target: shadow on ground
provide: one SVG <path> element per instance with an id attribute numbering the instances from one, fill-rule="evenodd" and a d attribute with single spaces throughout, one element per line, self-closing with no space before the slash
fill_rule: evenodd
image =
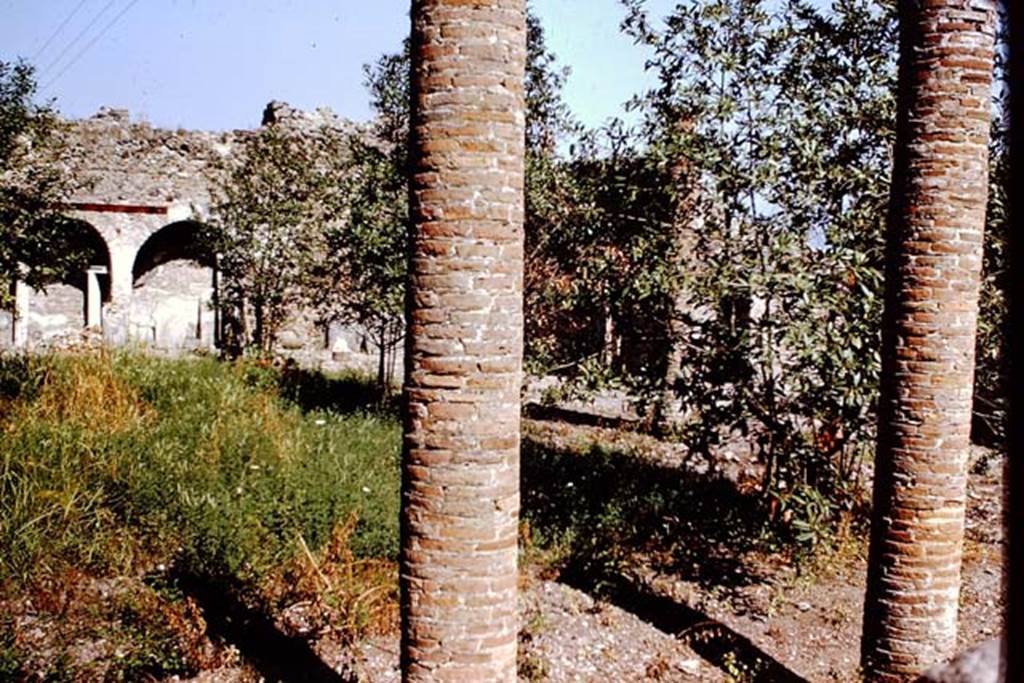
<path id="1" fill-rule="evenodd" d="M 201 609 L 211 638 L 233 645 L 244 659 L 257 670 L 262 679 L 270 683 L 356 683 L 356 679 L 338 673 L 323 661 L 305 638 L 286 634 L 278 628 L 265 610 L 247 604 L 236 587 L 196 576 L 179 576 L 176 583 L 183 592 L 194 600 Z"/>
<path id="2" fill-rule="evenodd" d="M 557 421 L 570 424 L 629 430 L 639 430 L 642 426 L 641 421 L 631 418 L 599 415 L 587 412 L 564 408 L 560 406 L 537 403 L 526 403 L 523 407 L 524 416 L 536 420 Z"/>
<path id="3" fill-rule="evenodd" d="M 580 577 L 586 580 L 615 575 L 638 556 L 649 567 L 705 586 L 738 587 L 762 581 L 758 568 L 744 562 L 744 553 L 755 548 L 764 531 L 763 501 L 755 495 L 741 492 L 735 483 L 721 476 L 697 474 L 684 468 L 666 467 L 627 452 L 595 445 L 583 452 L 555 448 L 528 438 L 522 447 L 522 477 L 523 515 L 538 543 L 556 549 L 561 577 Z"/>
<path id="4" fill-rule="evenodd" d="M 651 590 L 623 577 L 603 581 L 599 592 L 602 598 L 624 610 L 633 614 L 663 632 L 681 639 L 695 652 L 707 661 L 726 672 L 744 671 L 744 680 L 753 683 L 808 683 L 806 679 L 796 674 L 758 647 L 748 638 L 702 612 Z M 585 592 L 595 594 L 595 586 L 570 581 L 569 585 Z"/>
<path id="5" fill-rule="evenodd" d="M 526 439 L 522 453 L 523 516 L 529 526 L 532 539 L 553 556 L 558 580 L 631 612 L 662 631 L 685 640 L 692 649 L 717 667 L 744 670 L 752 681 L 805 683 L 801 678 L 739 634 L 696 609 L 655 592 L 641 582 L 633 570 L 638 566 L 727 593 L 764 580 L 760 569 L 743 561 L 746 551 L 754 549 L 763 532 L 763 502 L 754 494 L 741 492 L 735 483 L 715 475 L 700 475 L 683 468 L 666 467 L 631 454 L 595 446 L 582 453 L 552 447 Z"/>
<path id="6" fill-rule="evenodd" d="M 304 411 L 327 411 L 339 414 L 347 414 L 357 412 L 379 412 L 397 415 L 399 411 L 399 397 L 397 392 L 384 397 L 373 379 L 356 374 L 347 374 L 339 376 L 329 376 L 319 371 L 304 369 L 294 364 L 287 364 L 281 370 L 278 382 L 278 390 L 281 397 L 297 405 Z"/>

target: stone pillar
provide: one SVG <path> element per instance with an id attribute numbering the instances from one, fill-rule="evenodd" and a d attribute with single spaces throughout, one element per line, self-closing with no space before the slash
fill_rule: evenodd
<path id="1" fill-rule="evenodd" d="M 907 0 L 899 3 L 901 39 L 896 153 L 889 214 L 885 313 L 883 324 L 883 365 L 874 489 L 874 501 L 862 657 L 865 681 L 909 681 L 931 665 L 955 655 L 971 416 L 975 340 L 987 194 L 989 124 L 996 0 Z"/>
<path id="2" fill-rule="evenodd" d="M 405 358 L 401 569 L 402 665 L 403 681 L 516 681 L 517 559 L 522 322 L 525 0 L 414 0 L 412 4 L 412 87 L 411 186 L 412 252 L 407 308 L 408 331 Z"/>
<path id="3" fill-rule="evenodd" d="M 19 280 L 15 282 L 14 293 L 15 300 L 14 313 L 12 324 L 12 345 L 16 348 L 27 348 L 29 339 L 28 330 L 28 324 L 31 308 L 31 290 L 25 282 Z"/>
<path id="4" fill-rule="evenodd" d="M 211 274 L 212 280 L 211 302 L 212 312 L 212 348 L 221 349 L 223 340 L 223 317 L 221 308 L 220 287 L 220 274 L 219 270 L 220 254 L 214 256 L 214 260 Z"/>
<path id="5" fill-rule="evenodd" d="M 101 312 L 102 308 L 102 292 L 99 280 L 99 275 L 107 273 L 107 268 L 100 266 L 92 266 L 86 272 L 86 279 L 87 283 L 86 292 L 86 327 L 93 328 L 100 328 L 102 324 Z"/>
<path id="6" fill-rule="evenodd" d="M 104 339 L 109 345 L 120 346 L 129 342 L 133 285 L 133 269 L 136 249 L 125 245 L 110 245 L 110 302 L 104 317 Z"/>
<path id="7" fill-rule="evenodd" d="M 136 250 L 127 246 L 110 247 L 110 271 L 111 303 L 119 307 L 126 306 L 131 302 L 133 287 L 133 269 Z"/>

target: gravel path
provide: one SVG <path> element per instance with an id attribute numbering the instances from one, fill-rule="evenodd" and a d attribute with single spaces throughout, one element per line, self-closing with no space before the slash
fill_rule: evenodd
<path id="1" fill-rule="evenodd" d="M 753 582 L 727 588 L 649 572 L 633 577 L 652 597 L 645 606 L 628 596 L 606 602 L 556 581 L 526 577 L 521 595 L 520 681 L 619 683 L 637 681 L 730 681 L 761 668 L 762 680 L 817 683 L 856 681 L 866 567 L 866 540 L 853 538 L 834 555 L 798 571 L 776 555 L 745 559 L 748 567 L 754 566 Z M 997 630 L 1004 604 L 1001 591 L 1002 515 L 1001 461 L 976 448 L 969 492 L 960 629 L 960 650 L 993 637 Z M 677 447 L 637 435 L 602 428 L 531 422 L 527 430 L 536 438 L 574 448 L 593 441 L 635 449 L 639 456 L 678 468 L 683 460 Z M 359 645 L 353 672 L 365 683 L 399 682 L 397 636 L 390 636 Z M 722 474 L 727 477 L 743 476 L 743 457 L 736 458 Z M 681 639 L 674 636 L 678 623 L 696 621 Z M 765 671 L 764 665 L 780 667 L 777 672 Z"/>
<path id="2" fill-rule="evenodd" d="M 658 630 L 629 612 L 608 603 L 596 601 L 585 593 L 553 581 L 538 580 L 531 582 L 521 594 L 520 680 L 533 682 L 602 683 L 625 681 L 660 681 L 717 682 L 727 680 L 719 670 L 705 662 L 691 649 L 675 638 Z M 394 683 L 399 681 L 397 635 L 375 639 L 362 644 L 358 650 L 356 670 L 360 680 L 375 683 Z"/>

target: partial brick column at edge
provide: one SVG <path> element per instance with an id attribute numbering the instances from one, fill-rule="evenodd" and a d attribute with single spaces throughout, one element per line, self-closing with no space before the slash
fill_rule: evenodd
<path id="1" fill-rule="evenodd" d="M 412 7 L 413 98 L 411 152 L 413 167 L 411 184 L 412 252 L 408 293 L 403 468 L 401 580 L 402 602 L 402 668 L 404 681 L 516 681 L 517 614 L 516 610 L 522 321 L 525 17 L 525 0 L 413 0 Z"/>
<path id="2" fill-rule="evenodd" d="M 989 123 L 996 0 L 908 0 L 900 3 L 901 49 L 898 134 L 890 210 L 882 377 L 872 532 L 862 658 L 867 681 L 910 681 L 930 665 L 950 658 L 955 652 L 971 416 L 975 342 L 987 191 Z"/>

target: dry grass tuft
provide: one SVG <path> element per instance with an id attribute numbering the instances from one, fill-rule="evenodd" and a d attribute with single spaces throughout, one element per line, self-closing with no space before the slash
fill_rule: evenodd
<path id="1" fill-rule="evenodd" d="M 330 628 L 346 642 L 352 642 L 364 636 L 393 632 L 398 626 L 398 589 L 397 564 L 392 559 L 358 558 L 351 548 L 351 540 L 358 524 L 358 514 L 352 513 L 345 522 L 337 524 L 332 531 L 331 540 L 320 553 L 312 553 L 302 538 L 298 538 L 299 554 L 266 583 L 266 592 L 271 595 L 284 615 L 293 615 L 289 626 L 296 631 L 317 631 Z"/>
<path id="2" fill-rule="evenodd" d="M 24 407 L 36 418 L 49 421 L 71 424 L 109 433 L 119 433 L 135 427 L 148 416 L 150 409 L 142 399 L 136 389 L 130 386 L 116 373 L 113 360 L 107 351 L 77 354 L 62 372 L 49 371 L 43 381 L 38 399 Z"/>

